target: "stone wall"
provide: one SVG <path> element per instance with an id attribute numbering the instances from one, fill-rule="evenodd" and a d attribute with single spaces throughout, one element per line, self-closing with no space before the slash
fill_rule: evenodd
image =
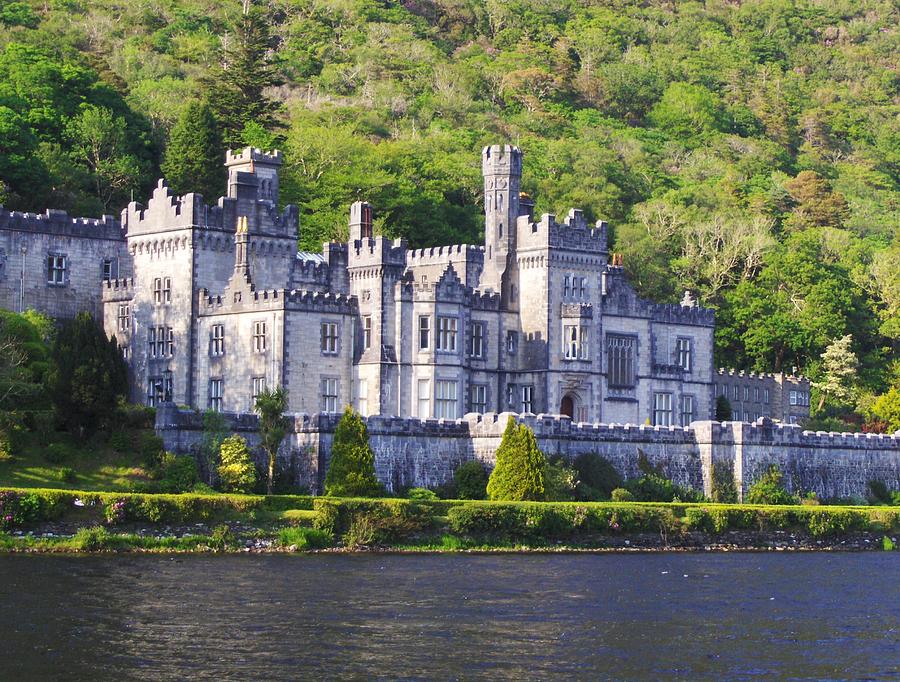
<path id="1" fill-rule="evenodd" d="M 459 420 L 423 420 L 375 416 L 366 419 L 371 445 L 375 454 L 377 475 L 390 491 L 410 486 L 434 487 L 448 481 L 459 464 L 476 458 L 492 469 L 503 432 L 511 415 L 534 431 L 540 447 L 547 455 L 561 455 L 570 460 L 584 452 L 595 452 L 607 458 L 627 479 L 638 476 L 637 461 L 641 452 L 676 483 L 710 493 L 712 464 L 720 461 L 733 467 L 738 490 L 745 495 L 750 486 L 772 463 L 781 466 L 789 491 L 814 491 L 822 498 L 865 498 L 869 480 L 881 480 L 891 489 L 900 489 L 900 435 L 806 433 L 796 426 L 777 425 L 767 419 L 754 423 L 695 421 L 689 428 L 575 423 L 557 415 L 470 414 Z M 340 415 L 293 415 L 293 429 L 280 448 L 280 464 L 298 487 L 321 491 L 329 461 L 331 442 Z M 169 451 L 195 454 L 202 437 L 202 414 L 168 405 L 157 409 L 157 429 Z M 258 450 L 255 415 L 226 415 L 231 431 L 241 434 Z"/>

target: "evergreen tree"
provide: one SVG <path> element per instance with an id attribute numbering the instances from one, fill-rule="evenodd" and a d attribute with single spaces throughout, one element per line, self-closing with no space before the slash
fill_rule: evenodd
<path id="1" fill-rule="evenodd" d="M 224 60 L 206 81 L 210 91 L 209 99 L 216 118 L 221 124 L 224 141 L 231 147 L 242 146 L 244 129 L 250 123 L 256 123 L 267 130 L 280 126 L 277 115 L 282 105 L 264 95 L 265 88 L 281 84 L 273 55 L 276 41 L 270 29 L 269 18 L 264 10 L 249 0 L 244 0 L 242 14 L 224 50 Z"/>
<path id="2" fill-rule="evenodd" d="M 547 468 L 547 461 L 545 455 L 538 447 L 534 433 L 525 425 L 517 425 L 511 416 L 496 454 L 496 465 L 490 476 L 487 487 L 488 498 L 492 500 L 540 500 L 544 498 L 545 480 L 545 472 Z"/>
<path id="3" fill-rule="evenodd" d="M 223 162 L 223 142 L 218 124 L 208 103 L 199 101 L 192 101 L 185 107 L 170 134 L 161 169 L 174 193 L 200 192 L 210 205 L 225 192 L 226 171 Z"/>
<path id="4" fill-rule="evenodd" d="M 115 339 L 108 338 L 89 313 L 81 312 L 72 320 L 65 322 L 58 332 L 51 351 L 51 361 L 47 379 L 47 386 L 57 414 L 71 432 L 83 436 L 93 431 L 104 416 L 110 414 L 117 402 L 127 395 L 127 367 Z"/>
<path id="5" fill-rule="evenodd" d="M 287 432 L 287 423 L 284 414 L 287 404 L 287 396 L 284 388 L 280 386 L 273 390 L 266 389 L 256 397 L 255 408 L 259 416 L 259 429 L 263 448 L 266 452 L 268 457 L 267 486 L 267 494 L 271 495 L 273 491 L 275 466 L 278 449 Z"/>
<path id="6" fill-rule="evenodd" d="M 821 411 L 827 398 L 843 403 L 848 403 L 853 396 L 853 388 L 857 380 L 858 360 L 851 348 L 852 336 L 848 334 L 830 343 L 822 355 L 823 367 L 823 375 L 820 381 L 813 382 L 812 386 L 820 392 L 820 397 L 816 411 Z"/>
<path id="7" fill-rule="evenodd" d="M 720 422 L 731 421 L 733 417 L 733 411 L 730 402 L 727 397 L 723 395 L 719 395 L 716 400 L 715 415 L 715 420 Z"/>
<path id="8" fill-rule="evenodd" d="M 257 473 L 246 442 L 241 436 L 235 434 L 223 440 L 220 447 L 221 463 L 218 468 L 218 472 L 223 492 L 250 493 L 257 480 Z"/>
<path id="9" fill-rule="evenodd" d="M 382 487 L 375 474 L 374 455 L 369 444 L 367 428 L 361 417 L 348 406 L 337 426 L 332 444 L 331 459 L 325 482 L 325 491 L 327 495 L 338 496 L 368 496 L 380 494 Z"/>

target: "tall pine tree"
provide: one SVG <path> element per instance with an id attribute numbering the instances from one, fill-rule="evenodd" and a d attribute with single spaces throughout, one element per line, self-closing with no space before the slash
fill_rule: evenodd
<path id="1" fill-rule="evenodd" d="M 269 18 L 264 10 L 249 0 L 244 0 L 242 14 L 225 47 L 223 61 L 206 82 L 210 92 L 209 99 L 216 118 L 220 122 L 224 141 L 229 147 L 236 148 L 242 146 L 244 128 L 252 121 L 268 131 L 281 126 L 277 116 L 281 107 L 280 103 L 265 96 L 265 88 L 281 84 L 273 54 L 277 42 L 270 29 Z"/>
<path id="2" fill-rule="evenodd" d="M 185 107 L 171 132 L 161 168 L 173 191 L 179 194 L 198 192 L 203 195 L 207 203 L 212 203 L 225 192 L 226 171 L 224 165 L 223 140 L 216 120 L 208 103 L 199 101 L 192 101 Z"/>

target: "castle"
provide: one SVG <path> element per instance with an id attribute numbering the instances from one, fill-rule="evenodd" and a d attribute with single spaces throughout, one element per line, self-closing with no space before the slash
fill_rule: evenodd
<path id="1" fill-rule="evenodd" d="M 517 147 L 496 145 L 484 148 L 485 245 L 456 245 L 414 250 L 373 232 L 373 206 L 361 201 L 350 206 L 348 243 L 326 243 L 321 253 L 297 252 L 298 210 L 294 205 L 278 210 L 281 153 L 249 148 L 226 155 L 227 195 L 210 207 L 198 193 L 175 196 L 161 179 L 146 207 L 132 201 L 118 221 L 74 219 L 54 210 L 42 215 L 0 212 L 0 306 L 21 310 L 32 307 L 62 318 L 89 309 L 117 339 L 131 368 L 131 400 L 152 405 L 170 402 L 228 412 L 250 412 L 256 395 L 267 387 L 284 386 L 290 412 L 334 413 L 351 403 L 362 415 L 454 419 L 471 412 L 559 413 L 581 422 L 681 425 L 712 418 L 721 388 L 754 402 L 734 416 L 749 420 L 764 416 L 796 421 L 796 399 L 788 410 L 782 385 L 808 398 L 808 383 L 797 377 L 716 373 L 712 360 L 714 315 L 686 294 L 681 304 L 655 304 L 639 298 L 626 280 L 620 260 L 608 254 L 606 222 L 587 225 L 582 212 L 573 208 L 560 223 L 553 214 L 534 217 L 532 200 L 520 191 L 522 154 Z"/>

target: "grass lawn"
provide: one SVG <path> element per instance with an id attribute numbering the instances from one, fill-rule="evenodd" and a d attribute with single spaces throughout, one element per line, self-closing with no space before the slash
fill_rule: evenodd
<path id="1" fill-rule="evenodd" d="M 99 438 L 83 443 L 78 443 L 67 434 L 59 433 L 48 437 L 40 437 L 36 434 L 27 434 L 12 457 L 0 460 L 0 486 L 35 488 L 73 489 L 91 491 L 127 491 L 132 489 L 132 484 L 149 480 L 147 473 L 142 467 L 140 456 L 134 452 L 120 453 Z M 55 455 L 46 447 L 48 442 L 62 444 L 64 456 Z"/>

